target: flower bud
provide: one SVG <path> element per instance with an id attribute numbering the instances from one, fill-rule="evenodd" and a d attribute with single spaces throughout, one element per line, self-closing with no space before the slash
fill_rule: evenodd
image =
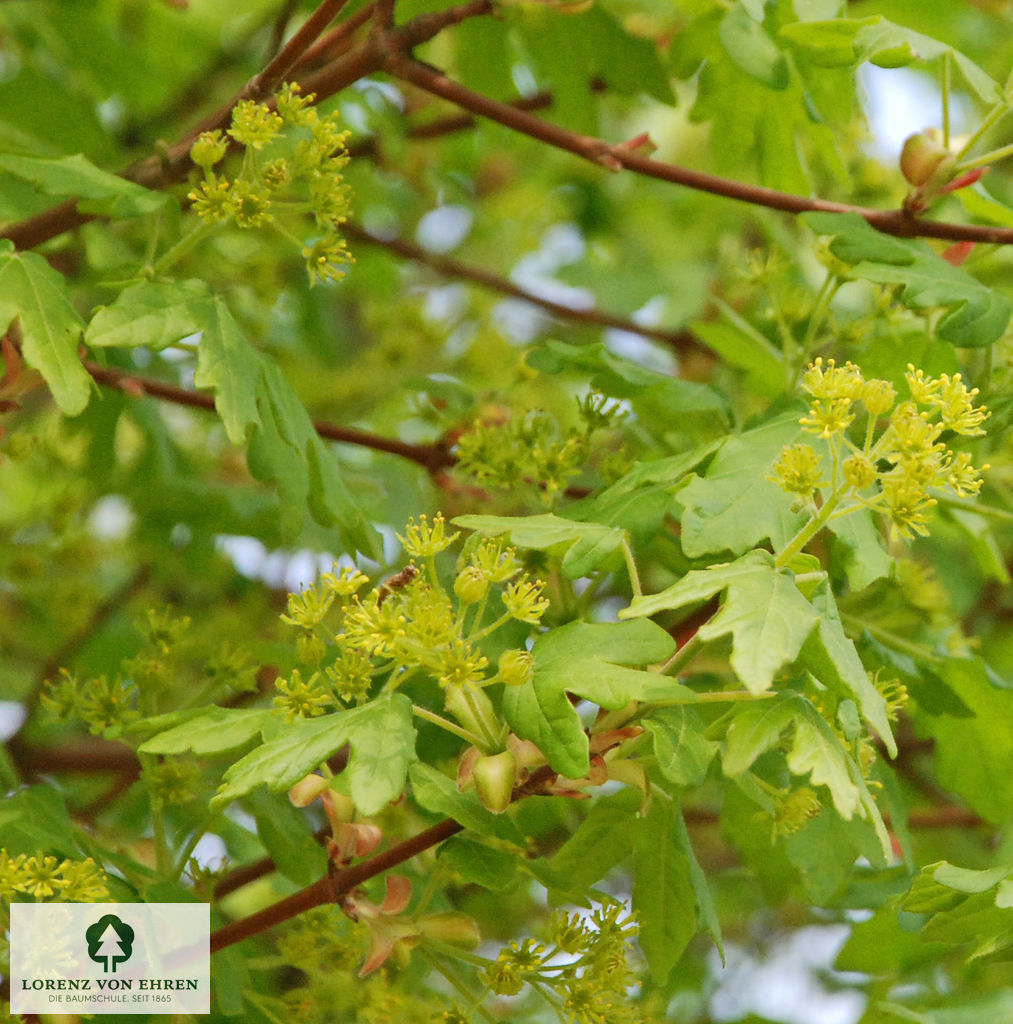
<path id="1" fill-rule="evenodd" d="M 305 807 L 314 802 L 329 785 L 329 780 L 318 774 L 311 773 L 292 786 L 289 791 L 290 802 L 297 807 Z"/>
<path id="2" fill-rule="evenodd" d="M 949 151 L 942 143 L 937 129 L 926 129 L 908 137 L 903 146 L 900 158 L 900 168 L 908 183 L 926 192 L 938 190 L 949 177 L 956 163 L 956 155 Z"/>
<path id="3" fill-rule="evenodd" d="M 491 811 L 497 814 L 502 813 L 510 804 L 516 777 L 516 762 L 513 755 L 509 750 L 497 754 L 485 756 L 476 761 L 473 771 L 473 777 L 476 789 L 483 804 Z"/>
<path id="4" fill-rule="evenodd" d="M 469 605 L 479 602 L 486 594 L 489 584 L 487 579 L 477 566 L 466 566 L 458 575 L 454 584 L 454 590 L 463 605 Z"/>
<path id="5" fill-rule="evenodd" d="M 507 685 L 512 686 L 524 685 L 532 680 L 534 672 L 534 659 L 529 651 L 517 649 L 511 649 L 504 652 L 499 660 L 498 667 L 501 680 Z"/>
<path id="6" fill-rule="evenodd" d="M 201 133 L 192 146 L 190 152 L 191 160 L 206 171 L 224 158 L 228 148 L 228 142 L 223 138 L 220 129 L 215 131 Z"/>
<path id="7" fill-rule="evenodd" d="M 842 467 L 845 478 L 849 485 L 857 490 L 863 490 L 871 486 L 878 477 L 877 469 L 864 455 L 858 453 L 845 460 Z"/>

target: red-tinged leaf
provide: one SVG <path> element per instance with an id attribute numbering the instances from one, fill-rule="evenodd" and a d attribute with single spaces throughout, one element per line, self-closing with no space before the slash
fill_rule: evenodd
<path id="1" fill-rule="evenodd" d="M 969 186 L 980 180 L 991 168 L 987 166 L 972 169 L 958 176 L 942 187 L 939 191 L 944 192 L 952 192 Z"/>
<path id="2" fill-rule="evenodd" d="M 975 243 L 971 241 L 961 241 L 947 248 L 943 253 L 943 259 L 954 266 L 960 266 L 969 256 L 975 247 Z"/>

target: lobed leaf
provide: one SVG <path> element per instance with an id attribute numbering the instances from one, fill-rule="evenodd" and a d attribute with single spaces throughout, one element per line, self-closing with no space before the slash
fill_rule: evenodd
<path id="1" fill-rule="evenodd" d="M 775 568 L 773 557 L 766 551 L 754 550 L 734 561 L 690 572 L 675 584 L 658 594 L 635 599 L 629 608 L 619 613 L 622 618 L 652 615 L 661 610 L 674 609 L 708 599 L 725 590 L 726 596 L 718 612 L 699 629 L 698 634 L 704 641 L 728 634 L 732 636 L 731 665 L 745 686 L 753 693 L 762 693 L 770 688 L 775 674 L 784 666 L 794 661 L 820 618 L 818 612 L 801 594 L 788 574 Z"/>
<path id="2" fill-rule="evenodd" d="M 882 284 L 901 284 L 900 300 L 915 311 L 925 311 L 941 307 L 947 310 L 935 329 L 939 337 L 959 347 L 983 347 L 995 343 L 1005 332 L 1013 306 L 1007 296 L 991 288 L 939 256 L 924 241 L 891 237 L 876 231 L 857 213 L 807 213 L 803 218 L 817 233 L 832 236 L 830 247 L 833 254 L 851 267 L 850 276 Z"/>
<path id="3" fill-rule="evenodd" d="M 0 334 L 5 333 L 16 318 L 21 322 L 22 352 L 26 363 L 40 372 L 62 412 L 69 416 L 79 415 L 88 404 L 92 383 L 78 356 L 78 346 L 84 324 L 68 298 L 65 279 L 42 257 L 33 252 L 19 253 L 8 239 L 0 239 Z"/>
<path id="4" fill-rule="evenodd" d="M 116 218 L 144 215 L 161 209 L 171 199 L 167 193 L 149 190 L 120 176 L 102 170 L 81 154 L 54 158 L 35 157 L 11 153 L 0 153 L 0 169 L 14 177 L 30 183 L 44 195 L 79 198 L 78 208 L 83 212 L 104 214 Z"/>
<path id="5" fill-rule="evenodd" d="M 348 743 L 351 749 L 345 776 L 349 780 L 350 794 L 363 815 L 375 814 L 403 792 L 409 766 L 414 760 L 415 729 L 412 724 L 411 703 L 403 694 L 391 694 L 359 707 L 317 718 L 298 720 L 290 724 L 280 736 L 254 749 L 226 770 L 223 783 L 211 802 L 211 810 L 217 810 L 261 785 L 267 785 L 272 792 L 284 792 Z"/>

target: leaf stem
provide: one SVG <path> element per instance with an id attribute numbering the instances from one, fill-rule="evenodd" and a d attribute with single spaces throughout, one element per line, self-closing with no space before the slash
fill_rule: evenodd
<path id="1" fill-rule="evenodd" d="M 997 162 L 1013 154 L 1013 144 L 1009 144 L 972 159 L 961 161 L 957 164 L 955 170 L 960 171 L 964 171 Z"/>
<path id="2" fill-rule="evenodd" d="M 775 557 L 775 565 L 779 570 L 788 565 L 796 555 L 800 553 L 808 542 L 814 536 L 827 524 L 849 488 L 845 486 L 835 489 L 814 516 L 802 527 L 784 550 Z"/>
<path id="3" fill-rule="evenodd" d="M 984 518 L 994 519 L 1003 522 L 1013 522 L 1013 512 L 990 505 L 978 503 L 971 503 L 955 497 L 948 497 L 944 495 L 940 495 L 937 500 L 939 505 L 980 515 Z"/>
<path id="4" fill-rule="evenodd" d="M 922 662 L 938 665 L 945 663 L 945 658 L 932 652 L 927 645 L 915 643 L 893 632 L 852 614 L 841 612 L 841 620 L 856 632 L 867 631 L 876 639 L 880 641 L 885 645 L 910 656 Z"/>
<path id="5" fill-rule="evenodd" d="M 681 647 L 655 670 L 660 674 L 668 674 L 677 675 L 680 670 L 687 665 L 705 644 L 697 632 L 684 643 Z"/>
<path id="6" fill-rule="evenodd" d="M 620 545 L 620 549 L 623 555 L 629 575 L 633 595 L 636 599 L 643 596 L 643 594 L 638 569 L 628 540 L 624 538 Z"/>
<path id="7" fill-rule="evenodd" d="M 162 256 L 153 266 L 152 272 L 155 277 L 163 275 L 176 263 L 211 234 L 217 228 L 216 224 L 202 222 L 189 233 L 185 235 Z"/>
<path id="8" fill-rule="evenodd" d="M 458 736 L 470 744 L 481 748 L 484 743 L 481 737 L 432 711 L 416 704 L 412 704 L 412 711 L 414 715 Z"/>

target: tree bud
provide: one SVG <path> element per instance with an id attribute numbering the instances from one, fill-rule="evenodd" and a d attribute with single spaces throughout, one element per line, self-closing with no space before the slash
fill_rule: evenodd
<path id="1" fill-rule="evenodd" d="M 956 163 L 956 156 L 943 145 L 938 132 L 934 129 L 926 129 L 908 137 L 903 146 L 900 158 L 900 168 L 908 183 L 926 193 L 937 191 L 949 178 Z"/>
<path id="2" fill-rule="evenodd" d="M 484 597 L 490 584 L 480 569 L 475 566 L 467 566 L 457 576 L 454 585 L 455 594 L 463 604 L 468 605 L 476 603 Z"/>
<path id="3" fill-rule="evenodd" d="M 297 807 L 305 807 L 314 802 L 329 785 L 329 780 L 320 775 L 311 773 L 292 786 L 289 791 L 290 802 Z"/>
<path id="4" fill-rule="evenodd" d="M 473 777 L 476 789 L 483 804 L 494 813 L 502 813 L 510 804 L 516 777 L 516 762 L 513 755 L 509 750 L 497 754 L 485 756 L 476 761 L 473 770 Z"/>

